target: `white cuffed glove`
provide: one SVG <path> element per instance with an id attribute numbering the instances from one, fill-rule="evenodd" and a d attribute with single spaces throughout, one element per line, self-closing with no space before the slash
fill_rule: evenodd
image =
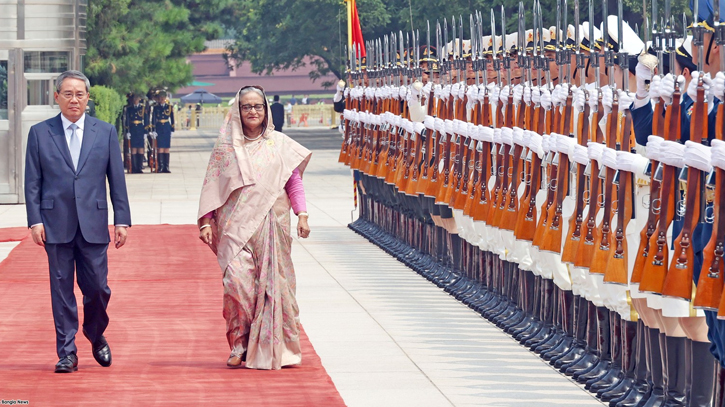
<path id="1" fill-rule="evenodd" d="M 345 91 L 345 85 L 343 81 L 338 81 L 336 88 L 336 93 L 334 96 L 333 101 L 338 103 L 341 99 L 342 100 L 344 89 Z"/>
<path id="2" fill-rule="evenodd" d="M 713 109 L 714 105 L 714 95 L 709 91 L 712 85 L 712 81 L 711 77 L 709 73 L 705 73 L 702 78 L 703 82 L 703 86 L 705 93 L 705 101 L 708 107 L 708 113 Z M 697 94 L 697 84 L 700 74 L 700 73 L 696 71 L 692 73 L 692 80 L 691 80 L 687 90 L 688 95 L 692 100 L 696 100 Z"/>
<path id="3" fill-rule="evenodd" d="M 560 98 L 561 94 L 561 85 L 557 84 L 551 92 L 551 98 L 553 107 L 554 106 L 560 106 L 561 102 Z"/>
<path id="4" fill-rule="evenodd" d="M 526 85 L 523 90 L 523 99 L 524 101 L 527 105 L 531 103 L 532 99 L 532 88 L 527 85 Z"/>
<path id="5" fill-rule="evenodd" d="M 548 89 L 544 88 L 541 92 L 541 102 L 542 108 L 543 106 L 545 110 L 550 110 L 552 107 L 552 97 L 551 93 Z"/>
<path id="6" fill-rule="evenodd" d="M 725 73 L 719 70 L 712 81 L 710 91 L 713 96 L 717 98 L 721 101 L 725 100 Z"/>
<path id="7" fill-rule="evenodd" d="M 671 74 L 667 74 L 662 80 L 659 87 L 660 97 L 664 100 L 666 105 L 672 104 L 672 96 L 675 90 L 675 79 L 677 82 L 677 84 L 680 90 L 682 90 L 685 84 L 685 79 L 681 74 L 676 78 Z"/>
<path id="8" fill-rule="evenodd" d="M 699 79 L 701 72 L 693 71 L 691 75 L 692 77 L 687 89 L 687 93 L 694 102 L 697 97 L 697 87 Z M 708 97 L 708 91 L 712 83 L 709 73 L 705 73 L 702 78 L 703 82 L 703 86 L 705 91 L 705 96 L 707 100 Z"/>
<path id="9" fill-rule="evenodd" d="M 492 90 L 490 92 L 490 97 L 489 99 L 491 104 L 498 105 L 499 101 L 499 97 L 501 92 L 499 87 L 498 86 L 494 86 Z"/>
<path id="10" fill-rule="evenodd" d="M 605 86 L 601 88 L 602 94 L 602 104 L 604 108 L 604 113 L 607 114 L 611 113 L 612 109 L 613 101 L 613 94 L 612 90 L 609 85 L 605 85 Z"/>
<path id="11" fill-rule="evenodd" d="M 131 139 L 131 134 L 132 133 L 128 132 L 125 137 L 127 139 Z"/>
<path id="12" fill-rule="evenodd" d="M 640 99 L 644 99 L 648 94 L 647 88 L 646 81 L 651 81 L 653 77 L 653 73 L 651 69 L 639 62 L 635 68 L 636 82 L 637 87 L 636 94 Z"/>
<path id="13" fill-rule="evenodd" d="M 620 89 L 619 91 L 618 89 L 619 107 L 620 111 L 629 110 L 631 105 L 634 101 L 634 95 L 628 92 L 624 91 Z"/>
<path id="14" fill-rule="evenodd" d="M 598 93 L 600 93 L 596 90 L 592 90 L 594 91 L 589 92 L 589 98 L 588 102 L 592 111 L 594 111 L 599 108 L 598 107 L 599 100 L 598 97 Z"/>
<path id="15" fill-rule="evenodd" d="M 504 105 L 507 104 L 510 91 L 510 89 L 509 85 L 507 85 L 500 91 L 499 98 L 499 99 Z"/>
<path id="16" fill-rule="evenodd" d="M 531 93 L 531 100 L 535 105 L 539 105 L 541 102 L 541 91 L 539 86 L 537 86 L 532 88 Z"/>
<path id="17" fill-rule="evenodd" d="M 519 84 L 514 86 L 513 91 L 513 101 L 514 105 L 518 105 L 521 101 L 523 97 L 524 90 L 523 85 Z"/>
<path id="18" fill-rule="evenodd" d="M 685 144 L 684 161 L 689 166 L 697 169 L 706 173 L 712 172 L 711 157 L 711 148 L 708 146 L 688 140 Z"/>
<path id="19" fill-rule="evenodd" d="M 563 106 L 566 102 L 568 96 L 569 90 L 569 84 L 565 83 L 564 84 L 558 85 L 559 89 L 559 94 L 558 98 L 559 100 L 559 104 Z M 572 87 L 572 91 L 576 90 Z"/>
<path id="20" fill-rule="evenodd" d="M 657 101 L 660 97 L 661 79 L 663 79 L 659 76 L 654 76 L 651 80 L 649 90 L 649 96 L 652 101 Z"/>
<path id="21" fill-rule="evenodd" d="M 586 97 L 584 89 L 580 88 L 579 87 L 574 95 L 574 105 L 577 111 L 582 112 L 584 111 L 586 102 Z"/>

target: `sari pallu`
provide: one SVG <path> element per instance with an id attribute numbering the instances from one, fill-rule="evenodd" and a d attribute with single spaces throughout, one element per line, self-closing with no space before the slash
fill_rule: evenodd
<path id="1" fill-rule="evenodd" d="M 238 108 L 233 108 L 222 130 L 212 153 L 202 192 L 198 218 L 213 210 L 214 241 L 212 245 L 223 273 L 224 297 L 224 317 L 227 323 L 227 337 L 232 353 L 241 356 L 246 353 L 246 367 L 261 369 L 278 369 L 286 365 L 300 364 L 301 359 L 299 340 L 299 313 L 295 297 L 295 275 L 291 260 L 290 203 L 284 187 L 295 168 L 302 174 L 309 160 L 310 152 L 284 134 L 274 131 L 267 119 L 265 134 L 258 140 L 245 142 Z M 238 106 L 238 98 L 233 106 Z"/>

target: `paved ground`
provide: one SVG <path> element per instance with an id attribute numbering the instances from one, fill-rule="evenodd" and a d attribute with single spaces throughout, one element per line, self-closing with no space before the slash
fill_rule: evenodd
<path id="1" fill-rule="evenodd" d="M 336 131 L 316 129 L 292 129 L 287 133 L 314 152 L 304 179 L 312 232 L 309 239 L 294 241 L 293 255 L 298 278 L 298 297 L 303 325 L 322 361 L 348 406 L 599 406 L 603 405 L 579 386 L 560 374 L 487 321 L 346 227 L 353 215 L 352 182 L 349 170 L 337 162 L 340 137 Z M 175 133 L 172 145 L 171 174 L 142 174 L 127 176 L 134 224 L 195 224 L 199 195 L 208 157 L 216 136 L 213 132 L 180 131 Z M 0 227 L 25 225 L 24 206 L 0 206 Z M 0 243 L 0 260 L 6 256 L 12 245 Z"/>

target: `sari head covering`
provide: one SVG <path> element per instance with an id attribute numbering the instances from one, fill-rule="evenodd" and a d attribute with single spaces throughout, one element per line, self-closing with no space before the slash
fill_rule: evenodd
<path id="1" fill-rule="evenodd" d="M 206 214 L 221 208 L 234 191 L 241 188 L 240 202 L 231 218 L 224 224 L 217 224 L 214 246 L 222 271 L 250 239 L 279 197 L 285 193 L 284 186 L 296 168 L 302 176 L 311 156 L 310 151 L 282 133 L 275 131 L 271 119 L 271 111 L 262 87 L 252 86 L 262 92 L 264 101 L 266 115 L 262 125 L 265 129 L 261 136 L 265 145 L 264 166 L 254 165 L 252 160 L 261 158 L 252 156 L 246 149 L 241 116 L 240 95 L 242 90 L 251 86 L 246 86 L 239 91 L 221 129 L 210 158 L 201 193 L 199 209 L 197 219 L 201 219 Z"/>

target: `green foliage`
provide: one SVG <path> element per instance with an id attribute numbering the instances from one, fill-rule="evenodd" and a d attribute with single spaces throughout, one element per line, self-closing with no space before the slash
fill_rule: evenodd
<path id="1" fill-rule="evenodd" d="M 294 69 L 303 66 L 305 56 L 311 57 L 314 70 L 310 75 L 314 80 L 330 73 L 341 79 L 345 62 L 343 47 L 347 41 L 346 4 L 342 0 L 239 0 L 235 14 L 240 17 L 231 25 L 227 25 L 229 32 L 235 33 L 236 41 L 229 51 L 229 63 L 250 61 L 254 72 L 268 74 L 277 69 Z M 423 1 L 403 0 L 357 0 L 364 38 L 368 41 L 389 33 L 414 29 L 419 30 L 423 43 L 426 37 L 426 22 L 429 21 L 432 32 L 430 41 L 435 42 L 435 22 L 447 18 L 450 30 L 451 17 L 464 18 L 464 38 L 470 37 L 469 15 L 476 10 L 483 12 L 484 35 L 490 34 L 490 15 L 493 8 L 496 21 L 496 30 L 500 33 L 501 6 L 503 5 L 507 20 L 507 32 L 517 31 L 518 25 L 517 17 L 519 0 L 427 0 Z M 641 0 L 623 0 L 624 19 L 634 28 L 638 24 L 642 38 L 644 30 Z M 541 0 L 544 27 L 556 25 L 556 10 L 557 0 Z M 672 2 L 672 11 L 679 33 L 683 11 L 689 13 L 687 2 Z M 594 22 L 598 28 L 603 16 L 601 0 L 594 0 L 593 4 Z M 532 1 L 525 1 L 526 29 L 532 28 Z M 589 21 L 588 1 L 580 0 L 580 22 Z M 568 24 L 574 24 L 574 1 L 570 0 L 568 4 Z M 617 15 L 617 1 L 610 0 L 608 14 Z M 647 0 L 647 8 L 651 7 L 651 2 Z M 664 2 L 660 1 L 660 7 L 664 8 Z M 660 10 L 660 16 L 664 16 L 664 10 Z"/>
<path id="2" fill-rule="evenodd" d="M 0 109 L 7 109 L 8 97 L 8 91 L 7 70 L 7 66 L 0 62 Z"/>
<path id="3" fill-rule="evenodd" d="M 171 92 L 192 81 L 192 66 L 186 63 L 186 57 L 204 49 L 204 41 L 217 38 L 222 34 L 224 22 L 233 17 L 233 13 L 224 12 L 234 4 L 231 0 L 90 0 L 88 11 L 88 48 L 85 60 L 85 71 L 93 84 L 110 87 L 122 94 L 129 92 L 144 94 L 153 86 L 166 86 Z"/>
<path id="4" fill-rule="evenodd" d="M 121 114 L 125 102 L 123 96 L 113 89 L 104 86 L 97 85 L 90 87 L 90 95 L 96 106 L 96 117 L 111 124 L 116 125 L 117 121 Z"/>

